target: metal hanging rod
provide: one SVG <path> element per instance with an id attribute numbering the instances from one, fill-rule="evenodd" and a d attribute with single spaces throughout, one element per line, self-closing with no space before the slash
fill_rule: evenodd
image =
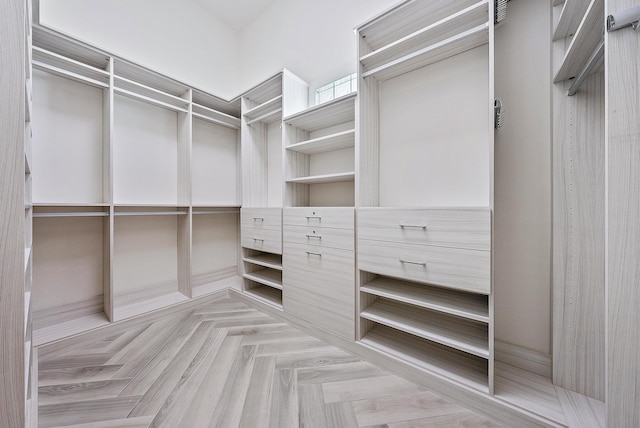
<path id="1" fill-rule="evenodd" d="M 64 217 L 107 217 L 110 215 L 106 212 L 36 212 L 32 214 L 34 218 L 43 218 Z"/>
<path id="2" fill-rule="evenodd" d="M 241 210 L 230 210 L 226 211 L 224 210 L 213 210 L 201 211 L 197 211 L 193 210 L 193 215 L 201 215 L 208 214 L 206 215 L 217 214 L 239 214 Z"/>
<path id="3" fill-rule="evenodd" d="M 572 96 L 576 94 L 579 88 L 582 84 L 588 75 L 592 72 L 596 65 L 597 65 L 604 55 L 604 35 L 603 37 L 593 52 L 580 72 L 574 80 L 569 89 L 567 95 Z"/>
<path id="4" fill-rule="evenodd" d="M 606 25 L 607 23 L 607 32 L 615 31 L 629 26 L 632 26 L 634 30 L 637 30 L 640 19 L 640 6 L 636 6 L 607 16 Z"/>

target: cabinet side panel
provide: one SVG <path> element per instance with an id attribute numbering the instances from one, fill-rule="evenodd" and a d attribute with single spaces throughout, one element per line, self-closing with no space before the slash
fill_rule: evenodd
<path id="1" fill-rule="evenodd" d="M 608 227 L 607 330 L 608 383 L 607 388 L 607 426 L 612 427 L 640 426 L 640 331 L 637 327 L 640 323 L 640 264 L 640 221 L 640 148 L 640 101 L 637 94 L 640 83 L 640 41 L 636 32 L 628 28 L 606 34 L 606 86 L 607 122 L 606 129 L 608 189 L 607 202 Z M 635 0 L 608 0 L 605 15 L 622 11 L 637 5 Z"/>

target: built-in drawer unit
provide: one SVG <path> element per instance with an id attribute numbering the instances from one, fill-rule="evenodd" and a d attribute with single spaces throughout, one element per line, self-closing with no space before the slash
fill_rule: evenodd
<path id="1" fill-rule="evenodd" d="M 483 251 L 379 241 L 359 239 L 358 253 L 359 269 L 379 274 L 422 282 L 478 293 L 489 294 L 491 290 L 491 256 L 489 251 Z"/>
<path id="2" fill-rule="evenodd" d="M 276 254 L 282 254 L 282 234 L 280 230 L 264 230 L 248 228 L 241 228 L 241 244 L 243 248 L 248 248 Z"/>
<path id="3" fill-rule="evenodd" d="M 286 312 L 350 340 L 355 340 L 355 258 L 354 209 L 345 207 L 335 208 L 308 208 L 297 207 L 284 209 L 283 218 L 283 305 Z"/>
<path id="4" fill-rule="evenodd" d="M 354 288 L 355 268 L 355 257 L 353 251 L 295 243 L 285 241 L 283 255 L 283 281 L 285 289 L 283 296 L 283 304 L 285 311 L 298 317 L 344 337 L 353 340 L 355 332 L 355 292 Z"/>
<path id="5" fill-rule="evenodd" d="M 284 209 L 283 218 L 283 224 L 287 225 L 302 226 L 315 226 L 331 228 L 349 229 L 354 230 L 355 213 L 353 208 L 331 207 L 292 207 Z"/>
<path id="6" fill-rule="evenodd" d="M 367 208 L 360 208 L 358 212 L 358 230 L 359 238 L 374 240 L 440 246 L 490 251 L 491 247 L 491 214 L 489 208 L 423 209 Z"/>
<path id="7" fill-rule="evenodd" d="M 334 248 L 354 251 L 355 246 L 354 233 L 354 229 L 342 229 L 313 226 L 293 226 L 285 224 L 283 227 L 283 240 L 288 242 L 297 243 L 320 248 Z"/>
<path id="8" fill-rule="evenodd" d="M 282 212 L 281 208 L 241 208 L 241 227 L 244 228 L 262 229 L 277 230 L 281 230 L 282 222 Z"/>

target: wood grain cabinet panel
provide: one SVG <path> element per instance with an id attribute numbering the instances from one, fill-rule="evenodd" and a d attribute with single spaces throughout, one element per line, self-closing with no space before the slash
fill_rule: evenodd
<path id="1" fill-rule="evenodd" d="M 275 230 L 246 228 L 242 227 L 241 230 L 241 247 L 278 254 L 282 254 L 282 238 L 280 230 Z"/>
<path id="2" fill-rule="evenodd" d="M 329 248 L 318 248 L 314 246 L 288 242 L 285 241 L 283 257 L 283 281 L 284 285 L 283 304 L 285 311 L 320 327 L 351 340 L 355 340 L 355 293 L 354 289 L 355 267 L 355 256 L 353 251 Z"/>
<path id="3" fill-rule="evenodd" d="M 408 209 L 386 208 L 363 208 L 358 211 L 358 226 L 359 238 L 384 241 L 399 242 L 481 250 L 491 250 L 491 214 L 489 208 L 468 209 L 464 208 L 440 209 Z"/>
<path id="4" fill-rule="evenodd" d="M 282 230 L 282 212 L 281 208 L 241 208 L 241 226 L 244 228 L 261 229 L 278 230 Z"/>
<path id="5" fill-rule="evenodd" d="M 288 242 L 301 244 L 316 248 L 333 248 L 353 251 L 355 246 L 354 229 L 341 229 L 310 226 L 298 226 L 284 225 L 283 230 L 283 240 Z"/>
<path id="6" fill-rule="evenodd" d="M 283 224 L 287 225 L 302 226 L 317 226 L 333 228 L 354 229 L 355 212 L 353 208 L 319 207 L 294 207 L 290 208 L 285 208 L 283 212 Z"/>
<path id="7" fill-rule="evenodd" d="M 374 241 L 359 239 L 358 248 L 358 255 L 359 269 L 370 272 L 415 281 L 428 283 L 450 288 L 483 294 L 489 294 L 491 290 L 491 253 L 487 251 L 472 250 L 400 243 Z"/>

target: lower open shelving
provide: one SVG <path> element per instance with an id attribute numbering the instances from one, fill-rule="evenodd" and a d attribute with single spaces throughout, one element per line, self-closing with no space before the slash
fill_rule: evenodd
<path id="1" fill-rule="evenodd" d="M 247 295 L 282 310 L 282 255 L 245 248 L 243 248 L 243 265 L 244 290 Z"/>

